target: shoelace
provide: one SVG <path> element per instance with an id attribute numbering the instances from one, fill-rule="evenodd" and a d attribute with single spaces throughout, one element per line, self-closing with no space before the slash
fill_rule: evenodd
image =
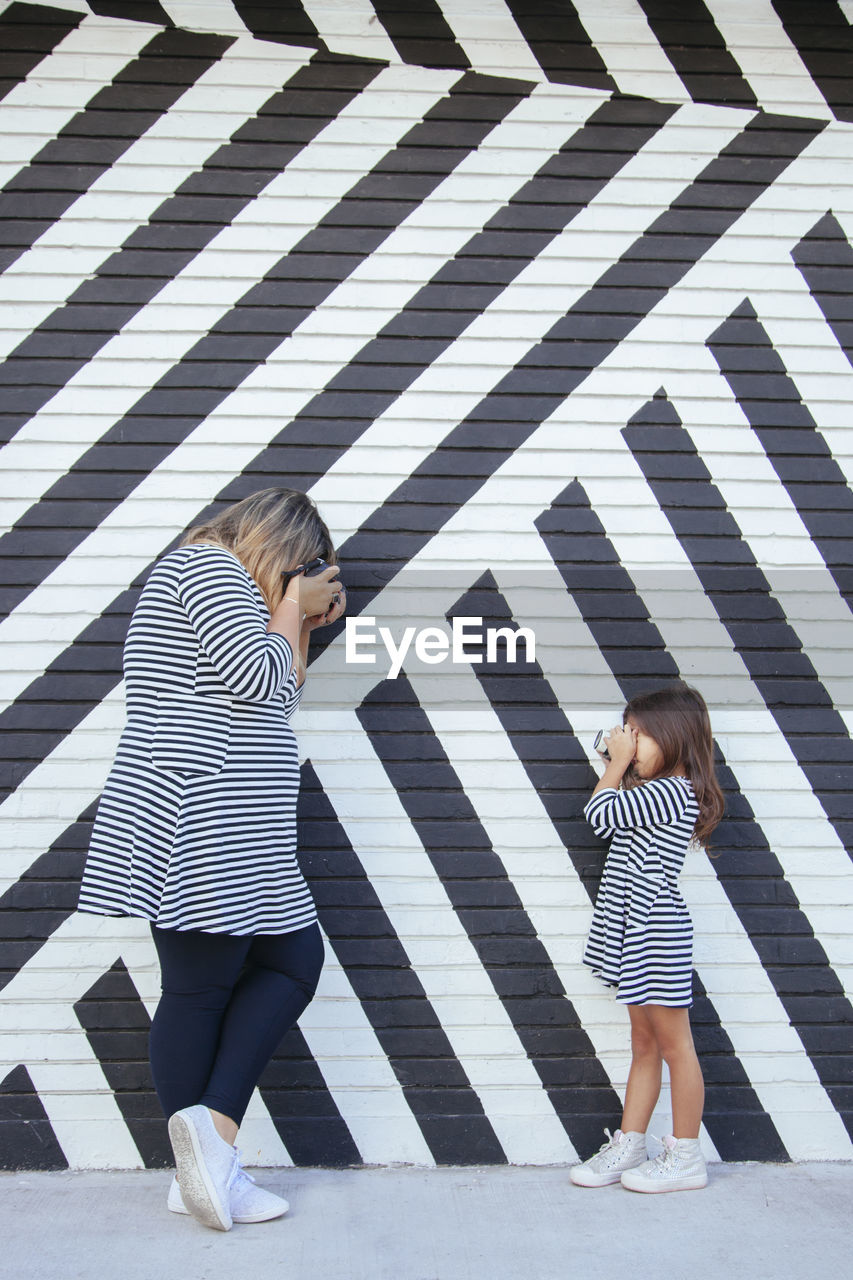
<path id="1" fill-rule="evenodd" d="M 255 1184 L 255 1178 L 246 1171 L 242 1163 L 242 1153 L 239 1149 L 235 1147 L 235 1154 L 236 1156 L 234 1166 L 228 1182 L 229 1188 L 238 1178 L 243 1178 Z"/>
<path id="2" fill-rule="evenodd" d="M 676 1153 L 675 1148 L 671 1148 L 667 1146 L 664 1139 L 655 1136 L 654 1140 L 658 1142 L 662 1145 L 663 1149 L 660 1154 L 656 1157 L 656 1163 L 663 1169 L 668 1169 L 676 1163 Z"/>

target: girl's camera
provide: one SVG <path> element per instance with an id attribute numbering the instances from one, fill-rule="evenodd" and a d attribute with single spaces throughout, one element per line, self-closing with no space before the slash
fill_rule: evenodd
<path id="1" fill-rule="evenodd" d="M 606 742 L 606 735 L 607 731 L 601 729 L 596 735 L 593 743 L 594 749 L 603 759 L 609 761 L 610 757 Z"/>

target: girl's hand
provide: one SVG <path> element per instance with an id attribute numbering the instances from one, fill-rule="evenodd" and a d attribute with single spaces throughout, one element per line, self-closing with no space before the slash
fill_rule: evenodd
<path id="1" fill-rule="evenodd" d="M 637 745 L 637 730 L 630 726 L 614 726 L 609 732 L 605 739 L 609 755 L 612 763 L 620 767 L 624 773 L 632 762 L 636 753 Z"/>
<path id="2" fill-rule="evenodd" d="M 610 788 L 618 789 L 624 776 L 635 756 L 637 747 L 637 730 L 629 726 L 614 726 L 605 739 L 610 759 L 606 764 L 605 770 L 593 791 L 593 795 L 604 789 Z"/>

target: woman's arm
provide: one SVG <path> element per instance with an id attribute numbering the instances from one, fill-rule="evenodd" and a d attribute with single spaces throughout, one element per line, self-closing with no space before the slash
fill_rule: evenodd
<path id="1" fill-rule="evenodd" d="M 345 588 L 337 581 L 338 567 L 330 566 L 320 574 L 307 578 L 300 574 L 290 580 L 284 595 L 271 617 L 268 630 L 284 635 L 291 645 L 295 658 L 297 674 L 296 688 L 304 682 L 307 670 L 307 656 L 311 633 L 316 627 L 336 621 L 346 610 Z"/>
<path id="2" fill-rule="evenodd" d="M 291 638 L 283 632 L 268 634 L 251 577 L 238 559 L 224 548 L 209 545 L 188 548 L 190 552 L 180 572 L 178 594 L 197 639 L 224 684 L 235 697 L 248 701 L 268 701 L 280 692 L 294 664 L 298 632 Z"/>

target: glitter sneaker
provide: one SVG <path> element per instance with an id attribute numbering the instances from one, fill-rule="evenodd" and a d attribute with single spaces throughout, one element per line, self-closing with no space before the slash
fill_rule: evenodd
<path id="1" fill-rule="evenodd" d="M 285 1199 L 256 1185 L 253 1177 L 245 1171 L 240 1163 L 238 1154 L 238 1171 L 231 1186 L 229 1206 L 233 1222 L 237 1224 L 254 1223 L 272 1220 L 284 1215 L 289 1210 L 289 1204 Z M 173 1177 L 168 1193 L 167 1208 L 172 1212 L 179 1214 L 189 1214 L 189 1210 L 184 1203 L 177 1177 Z"/>
<path id="2" fill-rule="evenodd" d="M 708 1179 L 706 1167 L 698 1139 L 677 1139 L 672 1136 L 662 1138 L 663 1150 L 657 1157 L 624 1172 L 621 1177 L 622 1186 L 633 1191 L 648 1193 L 659 1193 L 672 1191 L 700 1189 L 706 1187 Z"/>
<path id="3" fill-rule="evenodd" d="M 236 1150 L 218 1134 L 207 1106 L 198 1104 L 173 1113 L 169 1120 L 168 1129 L 177 1167 L 177 1175 L 184 1204 L 196 1218 L 208 1227 L 225 1231 L 231 1229 L 230 1195 L 232 1185 L 240 1168 Z"/>
<path id="4" fill-rule="evenodd" d="M 607 1140 L 596 1154 L 570 1170 L 570 1179 L 576 1185 L 586 1187 L 599 1187 L 619 1182 L 623 1171 L 630 1170 L 646 1162 L 648 1158 L 644 1134 L 635 1132 L 624 1133 L 620 1128 L 611 1136 L 609 1129 L 605 1129 Z"/>

